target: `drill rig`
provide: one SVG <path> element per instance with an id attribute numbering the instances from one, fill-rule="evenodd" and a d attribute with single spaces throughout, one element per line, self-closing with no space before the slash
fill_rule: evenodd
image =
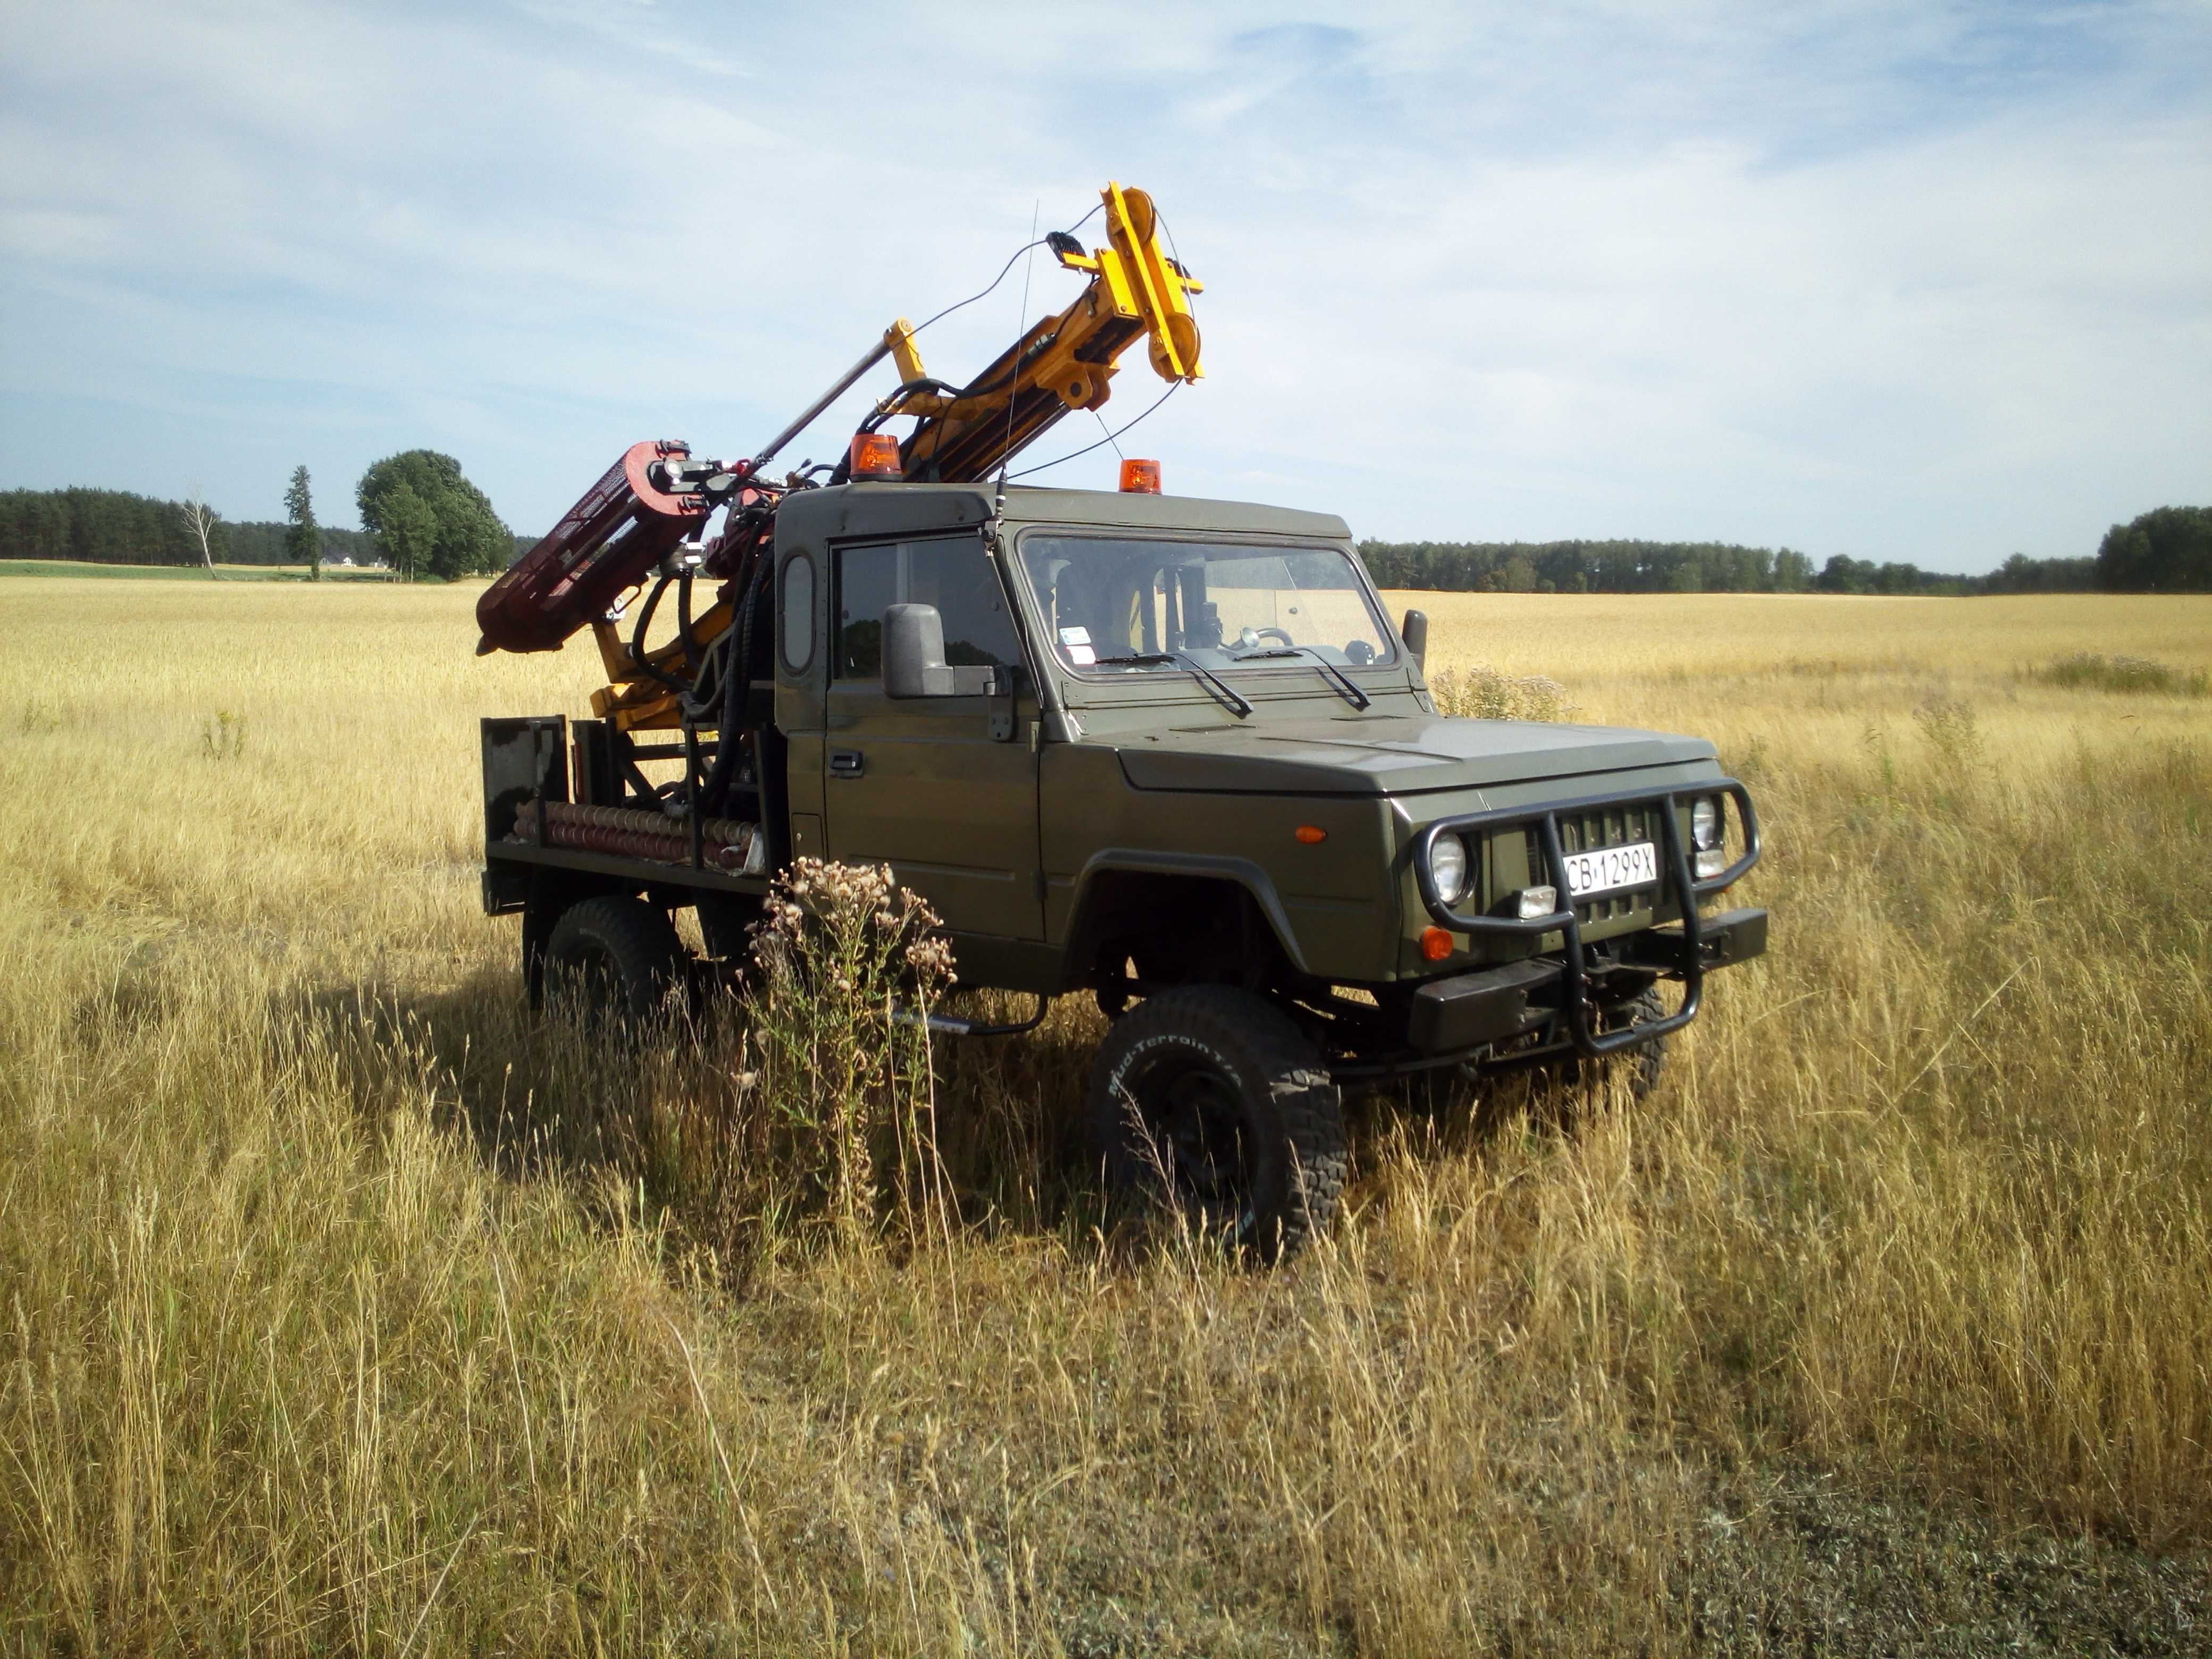
<path id="1" fill-rule="evenodd" d="M 763 820 L 760 794 L 771 757 L 744 751 L 762 736 L 746 711 L 749 692 L 769 661 L 769 588 L 777 507 L 793 492 L 816 487 L 811 469 L 773 480 L 766 469 L 785 446 L 888 356 L 900 383 L 870 410 L 827 483 L 872 477 L 951 483 L 985 481 L 1069 412 L 1102 408 L 1124 350 L 1144 337 L 1153 370 L 1170 385 L 1200 379 L 1200 334 L 1188 297 L 1203 288 L 1170 253 L 1151 197 L 1110 182 L 1101 194 L 1107 240 L 1092 250 L 1066 231 L 1042 239 L 1061 266 L 1090 278 L 1071 305 L 1038 322 L 967 385 L 956 386 L 927 375 L 909 322 L 897 319 L 854 366 L 749 460 L 702 459 L 680 441 L 635 443 L 532 549 L 488 588 L 478 604 L 479 653 L 552 651 L 589 627 L 610 683 L 592 696 L 593 714 L 618 738 L 611 753 L 578 757 L 579 778 L 598 770 L 600 811 L 539 828 L 550 840 L 649 857 L 687 849 L 645 845 L 689 837 L 687 863 L 699 864 L 704 843 Z M 647 631 L 672 586 L 676 637 L 648 649 Z M 684 760 L 681 783 L 649 783 L 638 760 Z M 678 730 L 681 744 L 637 744 L 630 733 Z M 750 874 L 763 863 L 756 837 L 745 837 L 740 857 Z M 715 584 L 712 605 L 694 615 L 695 590 Z M 882 429 L 901 416 L 915 422 L 902 441 Z M 720 534 L 702 538 L 712 514 L 726 507 Z M 630 808 L 658 806 L 659 823 Z"/>

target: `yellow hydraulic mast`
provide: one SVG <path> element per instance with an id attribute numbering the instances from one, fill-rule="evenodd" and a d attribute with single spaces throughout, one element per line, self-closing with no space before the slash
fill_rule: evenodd
<path id="1" fill-rule="evenodd" d="M 1054 236 L 1054 251 L 1063 267 L 1092 273 L 1089 285 L 1066 310 L 1037 324 L 965 388 L 952 393 L 905 389 L 925 377 L 909 328 L 902 321 L 886 334 L 887 347 L 897 361 L 903 386 L 878 408 L 879 416 L 915 415 L 920 423 L 901 447 L 904 474 L 914 481 L 967 482 L 986 478 L 1070 410 L 1098 409 L 1108 400 L 1120 355 L 1140 336 L 1149 337 L 1151 363 L 1162 379 L 1172 382 L 1200 379 L 1199 331 L 1187 297 L 1204 286 L 1182 268 L 1164 247 L 1158 215 L 1149 194 L 1110 182 L 1102 193 L 1108 244 L 1087 253 L 1073 237 Z"/>

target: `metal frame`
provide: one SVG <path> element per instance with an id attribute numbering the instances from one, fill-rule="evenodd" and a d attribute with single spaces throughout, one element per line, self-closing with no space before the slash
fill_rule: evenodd
<path id="1" fill-rule="evenodd" d="M 1461 933 L 1536 937 L 1556 932 L 1563 936 L 1565 966 L 1561 980 L 1563 1009 L 1577 1052 L 1593 1058 L 1650 1041 L 1688 1024 L 1699 1012 L 1705 974 L 1700 951 L 1702 930 L 1697 902 L 1736 883 L 1758 863 L 1764 848 L 1757 814 L 1747 789 L 1736 779 L 1723 777 L 1658 790 L 1628 790 L 1553 803 L 1540 808 L 1508 807 L 1440 819 L 1425 827 L 1413 842 L 1414 877 L 1425 906 L 1438 927 Z M 1662 805 L 1663 864 L 1656 903 L 1671 897 L 1680 911 L 1685 941 L 1680 976 L 1686 990 L 1681 1008 L 1660 1020 L 1607 1033 L 1595 1029 L 1579 918 L 1575 915 L 1559 827 L 1559 816 L 1624 805 Z M 1547 872 L 1565 907 L 1538 919 L 1464 915 L 1443 902 L 1431 874 L 1430 854 L 1437 836 L 1491 830 L 1507 825 L 1535 829 Z M 1735 800 L 1746 839 L 1747 851 L 1716 877 L 1695 878 L 1680 822 L 1680 802 L 1723 793 Z"/>

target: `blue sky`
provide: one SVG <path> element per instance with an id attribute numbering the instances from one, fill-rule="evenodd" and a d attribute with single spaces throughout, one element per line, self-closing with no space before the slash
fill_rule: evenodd
<path id="1" fill-rule="evenodd" d="M 206 497 L 233 519 L 276 518 L 290 468 L 309 465 L 325 521 L 351 526 L 353 481 L 380 455 L 420 446 L 454 453 L 517 531 L 540 532 L 635 438 L 678 435 L 708 453 L 749 453 L 899 314 L 921 319 L 985 283 L 1030 229 L 1075 222 L 1109 176 L 1152 191 L 1199 276 L 1206 372 L 1123 444 L 1163 459 L 1170 490 L 1333 508 L 1362 534 L 1395 538 L 1708 538 L 1980 571 L 2010 554 L 2087 554 L 2106 525 L 2161 503 L 2212 501 L 2212 11 L 2206 3 L 1406 6 L 718 7 L 562 0 L 504 5 L 7 4 L 0 35 L 0 487 L 92 484 Z M 932 371 L 963 379 L 1017 332 L 1023 272 L 923 337 Z M 1105 414 L 1117 426 L 1152 402 L 1156 382 L 1133 354 Z M 858 392 L 789 453 L 834 454 L 867 396 Z M 1064 305 L 1079 280 L 1041 261 L 1030 276 L 1030 313 Z M 1040 441 L 1032 465 L 1100 436 L 1086 416 Z M 1042 478 L 1110 488 L 1106 449 Z"/>

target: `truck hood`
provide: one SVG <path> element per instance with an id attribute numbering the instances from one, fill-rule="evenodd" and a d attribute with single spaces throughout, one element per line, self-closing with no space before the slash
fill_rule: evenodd
<path id="1" fill-rule="evenodd" d="M 1717 750 L 1705 739 L 1625 728 L 1410 715 L 1365 715 L 1157 732 L 1116 744 L 1124 775 L 1134 788 L 1161 791 L 1351 795 L 1383 795 L 1538 781 L 1714 759 Z"/>

